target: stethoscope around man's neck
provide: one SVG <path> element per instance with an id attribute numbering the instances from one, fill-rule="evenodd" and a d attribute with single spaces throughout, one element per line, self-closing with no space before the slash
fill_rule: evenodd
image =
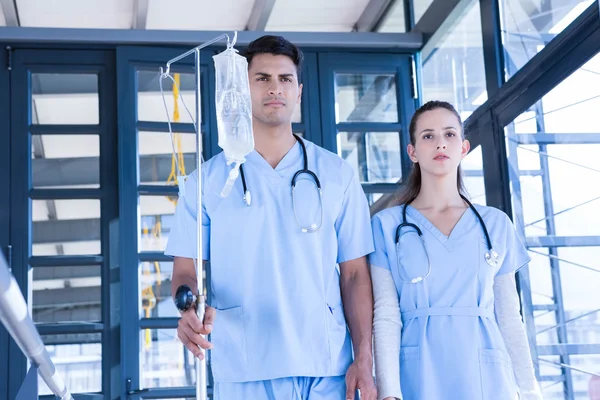
<path id="1" fill-rule="evenodd" d="M 297 224 L 301 227 L 302 232 L 314 232 L 319 230 L 323 221 L 323 214 L 322 193 L 321 184 L 316 174 L 308 168 L 308 159 L 306 147 L 302 138 L 295 134 L 293 135 L 300 145 L 302 150 L 303 158 L 303 168 L 295 172 L 291 181 L 292 203 Z M 318 191 L 320 208 L 321 210 L 321 218 L 318 224 L 311 224 L 308 226 L 302 226 L 298 220 L 296 212 L 296 205 L 294 196 L 296 185 L 296 181 L 301 174 L 306 174 L 310 176 L 314 182 Z M 240 167 L 240 172 L 243 189 L 243 199 L 248 207 L 251 205 L 252 201 L 251 195 L 246 182 L 243 166 L 242 164 Z"/>

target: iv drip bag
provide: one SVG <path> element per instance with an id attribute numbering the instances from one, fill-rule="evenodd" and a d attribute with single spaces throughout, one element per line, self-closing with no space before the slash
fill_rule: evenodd
<path id="1" fill-rule="evenodd" d="M 221 193 L 221 197 L 227 197 L 239 175 L 239 167 L 246 161 L 245 157 L 254 150 L 254 140 L 252 128 L 252 112 L 247 59 L 239 54 L 231 45 L 226 50 L 213 57 L 216 75 L 216 110 L 218 134 L 218 144 L 223 150 L 228 165 L 234 164 Z"/>

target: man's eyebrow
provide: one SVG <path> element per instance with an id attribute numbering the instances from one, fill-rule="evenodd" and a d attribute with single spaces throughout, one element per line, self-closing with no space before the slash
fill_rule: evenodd
<path id="1" fill-rule="evenodd" d="M 266 77 L 271 77 L 272 75 L 265 72 L 259 72 L 261 71 L 254 73 L 255 77 L 256 75 Z M 277 75 L 280 77 L 284 77 L 289 78 L 287 77 L 292 77 L 295 75 L 292 73 L 285 73 Z"/>

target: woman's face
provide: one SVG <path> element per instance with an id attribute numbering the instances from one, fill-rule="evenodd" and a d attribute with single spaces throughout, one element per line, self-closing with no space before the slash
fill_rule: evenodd
<path id="1" fill-rule="evenodd" d="M 470 143 L 462 138 L 462 126 L 454 113 L 443 108 L 439 108 L 424 112 L 417 120 L 414 135 L 414 145 L 409 144 L 407 150 L 412 161 L 419 164 L 422 173 L 438 176 L 442 176 L 450 174 L 455 174 L 462 159 L 467 155 L 470 148 Z"/>

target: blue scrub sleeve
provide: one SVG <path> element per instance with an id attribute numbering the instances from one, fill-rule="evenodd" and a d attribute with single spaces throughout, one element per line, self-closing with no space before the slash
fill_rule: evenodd
<path id="1" fill-rule="evenodd" d="M 384 233 L 383 228 L 379 214 L 376 214 L 372 219 L 371 223 L 373 235 L 374 245 L 374 252 L 370 254 L 368 260 L 371 265 L 384 268 L 390 270 L 388 254 L 386 249 Z"/>
<path id="2" fill-rule="evenodd" d="M 184 191 L 180 191 L 180 196 L 176 208 L 173 225 L 169 233 L 167 245 L 165 251 L 166 255 L 197 259 L 196 207 L 197 189 L 197 182 L 196 173 L 194 172 L 187 177 Z M 206 211 L 203 193 L 202 196 L 202 259 L 208 261 L 210 258 L 210 219 Z"/>
<path id="3" fill-rule="evenodd" d="M 337 264 L 358 258 L 367 255 L 373 251 L 373 240 L 370 222 L 370 212 L 367 199 L 352 169 L 352 177 L 345 191 L 341 209 L 335 223 L 335 227 L 337 234 L 338 244 Z"/>
<path id="4" fill-rule="evenodd" d="M 531 259 L 526 248 L 517 233 L 514 225 L 510 219 L 506 214 L 502 213 L 504 217 L 504 230 L 506 233 L 505 252 L 506 252 L 502 265 L 496 275 L 502 275 L 508 273 L 513 273 L 517 271 L 528 263 L 529 263 Z"/>

